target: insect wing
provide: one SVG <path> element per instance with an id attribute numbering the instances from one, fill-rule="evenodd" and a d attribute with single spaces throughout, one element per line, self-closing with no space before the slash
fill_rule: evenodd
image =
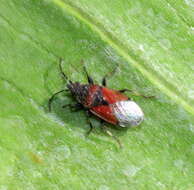
<path id="1" fill-rule="evenodd" d="M 110 89 L 106 88 L 102 88 L 102 91 L 103 97 L 109 104 L 113 104 L 119 101 L 129 100 L 128 99 L 128 97 L 126 95 L 115 90 Z"/>
<path id="2" fill-rule="evenodd" d="M 113 124 L 117 124 L 118 122 L 118 121 L 114 115 L 110 106 L 106 105 L 102 105 L 100 106 L 96 106 L 91 108 L 90 111 L 95 115 L 108 122 Z"/>

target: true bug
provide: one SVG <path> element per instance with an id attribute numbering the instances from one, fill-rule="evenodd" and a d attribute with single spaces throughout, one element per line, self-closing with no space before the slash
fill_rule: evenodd
<path id="1" fill-rule="evenodd" d="M 51 112 L 51 104 L 55 96 L 64 91 L 69 91 L 75 99 L 77 103 L 75 104 L 67 104 L 62 107 L 69 107 L 78 110 L 85 109 L 89 118 L 93 114 L 101 119 L 102 127 L 103 129 L 108 135 L 113 137 L 118 143 L 121 146 L 119 139 L 112 135 L 112 133 L 102 124 L 105 122 L 111 123 L 111 124 L 120 126 L 121 127 L 127 127 L 131 125 L 136 126 L 140 124 L 144 120 L 144 116 L 143 112 L 139 106 L 126 95 L 125 96 L 124 92 L 130 92 L 134 93 L 133 91 L 128 89 L 116 90 L 110 89 L 106 87 L 107 83 L 107 78 L 114 74 L 116 68 L 111 72 L 105 75 L 102 80 L 102 85 L 95 84 L 93 80 L 89 75 L 84 65 L 84 70 L 87 76 L 88 84 L 81 84 L 78 82 L 74 82 L 70 81 L 62 69 L 62 59 L 60 59 L 59 68 L 61 73 L 63 77 L 67 83 L 67 89 L 61 90 L 52 95 L 48 102 L 49 110 Z M 90 127 L 90 129 L 87 134 L 91 133 L 93 126 L 89 119 L 88 120 Z M 135 93 L 134 95 L 141 96 L 145 98 L 151 98 L 155 96 L 146 96 L 139 94 Z"/>

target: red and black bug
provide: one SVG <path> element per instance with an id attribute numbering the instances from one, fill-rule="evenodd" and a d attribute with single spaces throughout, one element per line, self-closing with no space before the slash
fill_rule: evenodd
<path id="1" fill-rule="evenodd" d="M 115 70 L 111 72 L 104 76 L 102 81 L 102 85 L 95 84 L 93 80 L 89 75 L 85 67 L 84 68 L 85 72 L 87 76 L 88 84 L 81 84 L 78 82 L 73 82 L 70 80 L 68 78 L 62 70 L 62 64 L 61 66 L 62 61 L 60 61 L 59 67 L 61 73 L 63 77 L 67 82 L 67 89 L 62 90 L 52 95 L 52 96 L 49 100 L 49 109 L 51 112 L 51 104 L 55 96 L 60 93 L 68 90 L 75 99 L 77 103 L 75 104 L 67 104 L 62 107 L 67 107 L 73 108 L 77 110 L 84 109 L 88 114 L 89 117 L 92 114 L 100 118 L 102 122 L 106 122 L 123 127 L 127 127 L 131 125 L 136 126 L 140 124 L 144 120 L 144 115 L 140 107 L 126 95 L 125 96 L 124 92 L 133 92 L 127 89 L 117 90 L 110 89 L 106 87 L 107 78 L 115 72 Z M 109 135 L 116 139 L 121 147 L 121 142 L 109 131 L 107 129 L 103 124 L 102 126 L 104 131 Z M 87 134 L 89 134 L 93 128 L 92 124 L 88 118 L 89 126 L 90 124 L 90 129 Z M 154 96 L 146 96 L 139 94 L 134 95 L 142 96 L 146 98 L 150 98 Z"/>

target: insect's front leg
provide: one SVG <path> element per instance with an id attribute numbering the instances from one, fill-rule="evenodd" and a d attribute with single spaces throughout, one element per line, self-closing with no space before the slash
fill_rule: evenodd
<path id="1" fill-rule="evenodd" d="M 119 92 L 124 93 L 125 92 L 129 92 L 133 94 L 131 95 L 140 96 L 146 98 L 155 98 L 155 96 L 146 96 L 135 91 L 127 89 L 121 89 L 123 90 L 119 90 Z"/>
<path id="2" fill-rule="evenodd" d="M 68 89 L 63 89 L 65 90 L 61 90 L 53 94 L 49 100 L 48 103 L 49 113 L 51 110 L 51 105 L 53 101 L 53 100 L 55 97 L 57 95 L 65 91 L 66 91 L 67 93 Z"/>
<path id="3" fill-rule="evenodd" d="M 61 106 L 64 108 L 68 107 L 72 110 L 70 111 L 80 111 L 82 108 L 83 110 L 83 108 L 82 104 L 78 103 L 74 104 L 68 104 Z"/>

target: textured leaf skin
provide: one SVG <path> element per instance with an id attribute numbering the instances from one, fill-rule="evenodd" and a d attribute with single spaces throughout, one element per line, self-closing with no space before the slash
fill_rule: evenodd
<path id="1" fill-rule="evenodd" d="M 135 4 L 128 4 L 128 1 L 123 1 L 119 4 L 104 0 L 102 4 L 96 1 L 73 1 L 74 5 L 68 1 L 53 1 L 13 0 L 7 1 L 1 0 L 0 7 L 0 155 L 0 189 L 22 190 L 45 189 L 49 190 L 58 189 L 82 190 L 89 189 L 106 190 L 153 189 L 170 190 L 168 189 L 183 190 L 194 189 L 193 178 L 194 166 L 193 162 L 194 152 L 194 121 L 192 113 L 193 97 L 193 83 L 192 72 L 194 59 L 191 50 L 193 46 L 191 6 L 179 1 L 172 7 L 174 1 L 157 1 L 157 5 L 152 1 L 139 1 Z M 123 149 L 119 149 L 114 141 L 99 130 L 99 122 L 94 119 L 92 121 L 96 127 L 95 131 L 86 139 L 85 134 L 88 129 L 87 121 L 84 112 L 75 113 L 61 108 L 63 104 L 73 102 L 70 96 L 62 95 L 55 99 L 52 113 L 48 113 L 47 105 L 49 97 L 55 92 L 65 87 L 65 82 L 61 80 L 58 68 L 58 60 L 60 56 L 64 59 L 63 70 L 74 81 L 87 82 L 80 62 L 82 58 L 90 74 L 99 82 L 104 75 L 118 63 L 119 69 L 115 76 L 108 82 L 109 86 L 115 89 L 130 88 L 147 95 L 157 95 L 157 100 L 146 100 L 139 97 L 133 97 L 143 109 L 145 114 L 145 120 L 139 128 L 125 130 L 109 129 L 122 141 Z M 171 91 L 178 96 L 174 102 Z M 92 16 L 95 22 L 91 23 L 88 15 Z M 126 16 L 125 11 L 128 7 L 130 15 Z M 120 46 L 119 42 L 125 42 L 124 46 Z M 80 10 L 85 13 L 81 18 Z M 110 39 L 109 32 L 115 37 Z M 101 23 L 96 25 L 97 29 L 93 28 L 95 23 Z"/>

